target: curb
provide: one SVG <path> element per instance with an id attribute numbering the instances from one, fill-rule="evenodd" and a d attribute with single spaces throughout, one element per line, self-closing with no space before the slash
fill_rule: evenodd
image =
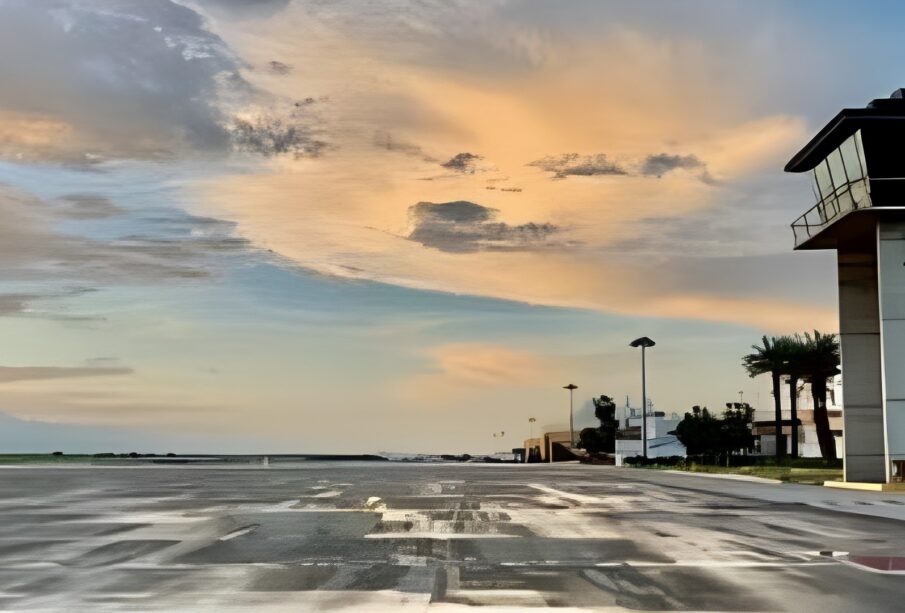
<path id="1" fill-rule="evenodd" d="M 661 472 L 690 476 L 697 476 L 721 479 L 770 484 L 783 484 L 781 480 L 745 475 L 698 472 L 675 470 L 664 470 Z"/>

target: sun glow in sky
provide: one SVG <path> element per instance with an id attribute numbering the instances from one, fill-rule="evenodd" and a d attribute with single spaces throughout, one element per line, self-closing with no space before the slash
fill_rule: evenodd
<path id="1" fill-rule="evenodd" d="M 683 412 L 695 403 L 718 407 L 744 389 L 767 409 L 768 392 L 746 378 L 738 358 L 764 333 L 837 328 L 833 253 L 793 253 L 789 223 L 812 203 L 806 178 L 782 174 L 783 163 L 841 106 L 860 106 L 903 85 L 902 12 L 896 5 L 825 2 L 721 2 L 228 0 L 0 0 L 0 442 L 3 449 L 89 451 L 489 451 L 520 446 L 530 416 L 546 427 L 567 423 L 566 382 L 577 382 L 582 421 L 590 419 L 590 395 L 640 396 L 637 356 L 627 343 L 640 335 L 652 336 L 650 392 L 658 409 Z M 503 446 L 491 433 L 507 431 Z"/>

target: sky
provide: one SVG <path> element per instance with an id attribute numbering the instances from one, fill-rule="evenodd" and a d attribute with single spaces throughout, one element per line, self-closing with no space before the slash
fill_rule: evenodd
<path id="1" fill-rule="evenodd" d="M 837 328 L 833 252 L 793 252 L 790 222 L 814 203 L 807 177 L 782 173 L 785 162 L 842 107 L 860 106 L 905 84 L 904 9 L 891 2 L 843 2 L 398 0 L 0 0 L 0 432 L 0 450 L 45 452 L 493 452 L 522 445 L 530 417 L 550 429 L 568 425 L 567 383 L 574 383 L 578 425 L 593 424 L 590 397 L 605 394 L 640 406 L 640 358 L 628 342 L 645 334 L 658 343 L 648 354 L 648 392 L 657 409 L 681 414 L 695 404 L 719 408 L 742 393 L 761 410 L 771 403 L 766 382 L 748 379 L 739 360 L 762 335 Z"/>

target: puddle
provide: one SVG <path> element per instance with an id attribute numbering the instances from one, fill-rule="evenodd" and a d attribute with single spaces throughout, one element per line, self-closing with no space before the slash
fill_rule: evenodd
<path id="1" fill-rule="evenodd" d="M 852 564 L 869 569 L 874 571 L 888 573 L 905 574 L 905 557 L 899 556 L 867 556 L 849 555 L 847 561 Z"/>
<path id="2" fill-rule="evenodd" d="M 857 568 L 871 572 L 889 573 L 896 574 L 905 574 L 905 556 L 869 556 L 852 554 L 845 552 L 825 551 L 821 551 L 820 555 L 826 557 L 830 557 Z"/>

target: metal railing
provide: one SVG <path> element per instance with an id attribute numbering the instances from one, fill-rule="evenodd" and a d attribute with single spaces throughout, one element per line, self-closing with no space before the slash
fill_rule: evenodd
<path id="1" fill-rule="evenodd" d="M 794 234 L 796 248 L 824 230 L 835 221 L 852 211 L 872 207 L 867 178 L 862 178 L 845 184 L 823 199 L 793 222 L 791 226 Z"/>

